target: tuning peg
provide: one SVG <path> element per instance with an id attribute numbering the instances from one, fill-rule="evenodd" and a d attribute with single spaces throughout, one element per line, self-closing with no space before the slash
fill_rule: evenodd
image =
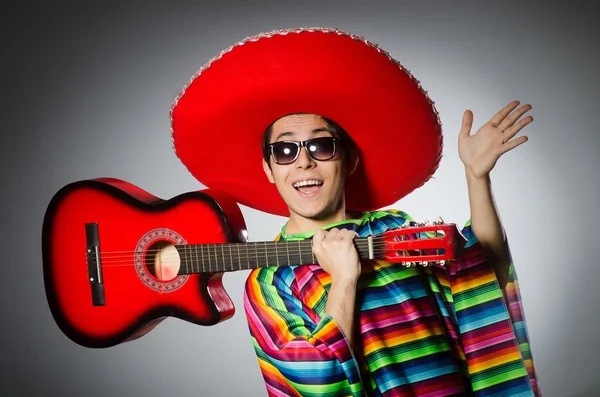
<path id="1" fill-rule="evenodd" d="M 425 262 L 421 262 L 421 264 L 423 267 L 427 267 L 429 264 L 429 262 L 427 261 L 423 261 Z"/>
<path id="2" fill-rule="evenodd" d="M 444 224 L 443 218 L 439 217 L 432 223 L 435 225 L 440 225 Z"/>
<path id="3" fill-rule="evenodd" d="M 441 260 L 440 259 L 439 264 L 442 266 L 446 265 L 446 261 L 445 260 Z"/>
<path id="4" fill-rule="evenodd" d="M 411 267 L 412 267 L 412 262 L 408 261 L 406 262 L 404 262 L 404 266 L 408 268 Z"/>

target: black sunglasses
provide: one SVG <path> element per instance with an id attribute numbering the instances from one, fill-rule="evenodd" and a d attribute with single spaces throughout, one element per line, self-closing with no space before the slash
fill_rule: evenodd
<path id="1" fill-rule="evenodd" d="M 323 161 L 332 159 L 336 153 L 336 144 L 340 139 L 333 137 L 319 137 L 300 142 L 296 141 L 280 141 L 269 144 L 271 157 L 276 164 L 285 165 L 295 162 L 298 157 L 302 147 L 306 147 L 308 155 L 314 160 Z"/>

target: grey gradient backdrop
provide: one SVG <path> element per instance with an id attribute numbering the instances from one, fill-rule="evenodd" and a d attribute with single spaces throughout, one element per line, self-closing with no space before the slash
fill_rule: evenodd
<path id="1" fill-rule="evenodd" d="M 513 98 L 532 103 L 535 122 L 525 130 L 531 140 L 501 159 L 492 174 L 494 192 L 517 267 L 537 370 L 545 396 L 598 396 L 598 304 L 600 299 L 597 234 L 599 217 L 595 203 L 599 196 L 598 81 L 598 12 L 596 6 L 564 2 L 560 5 L 507 1 L 484 5 L 474 2 L 321 2 L 277 1 L 200 3 L 168 3 L 23 3 L 2 6 L 2 81 L 1 231 L 4 244 L 0 290 L 2 311 L 1 396 L 260 396 L 266 394 L 248 334 L 242 304 L 242 291 L 247 272 L 228 273 L 223 281 L 238 309 L 233 319 L 213 327 L 201 327 L 170 318 L 140 340 L 101 350 L 86 349 L 68 340 L 55 325 L 47 305 L 43 286 L 40 235 L 45 208 L 55 192 L 72 181 L 107 176 L 122 178 L 164 199 L 202 187 L 186 170 L 171 150 L 168 109 L 181 88 L 204 62 L 233 43 L 261 31 L 302 26 L 337 27 L 365 37 L 381 45 L 416 75 L 435 102 L 445 129 L 445 153 L 434 179 L 395 205 L 420 220 L 440 217 L 460 224 L 469 218 L 466 184 L 455 144 L 463 110 L 473 109 L 476 128 Z M 284 221 L 242 206 L 251 241 L 272 240 Z"/>

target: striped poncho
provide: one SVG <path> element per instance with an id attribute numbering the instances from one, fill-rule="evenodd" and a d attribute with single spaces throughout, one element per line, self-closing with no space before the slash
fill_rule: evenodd
<path id="1" fill-rule="evenodd" d="M 480 256 L 482 251 L 471 230 L 470 223 L 461 231 L 468 241 L 461 259 L 446 266 L 408 267 L 383 261 L 373 261 L 363 269 L 358 283 L 355 316 L 355 348 L 353 352 L 333 318 L 324 313 L 331 278 L 317 265 L 262 268 L 252 271 L 246 283 L 244 305 L 256 354 L 269 396 L 465 396 L 540 396 L 532 360 L 515 271 L 511 264 L 509 283 L 504 290 L 500 289 L 493 270 Z M 379 234 L 413 220 L 401 211 L 379 211 L 366 213 L 359 219 L 338 222 L 330 227 L 351 228 L 362 237 Z M 303 239 L 313 235 L 282 235 L 277 237 L 282 240 Z"/>

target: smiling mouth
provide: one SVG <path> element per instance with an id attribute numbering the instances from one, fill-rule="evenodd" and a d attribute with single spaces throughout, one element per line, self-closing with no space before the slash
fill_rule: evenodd
<path id="1" fill-rule="evenodd" d="M 292 185 L 295 189 L 301 193 L 306 194 L 310 194 L 316 192 L 323 184 L 323 182 L 319 180 L 309 180 L 305 181 L 301 181 L 297 182 Z"/>

